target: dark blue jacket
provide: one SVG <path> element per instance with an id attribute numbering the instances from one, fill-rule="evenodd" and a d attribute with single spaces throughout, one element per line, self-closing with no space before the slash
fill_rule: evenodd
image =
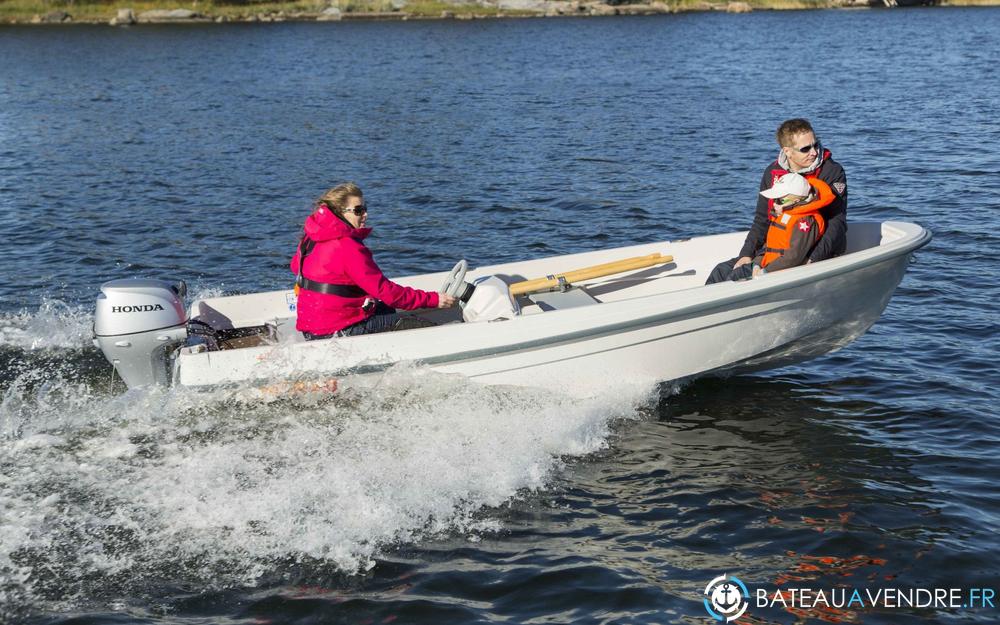
<path id="1" fill-rule="evenodd" d="M 848 199 L 846 174 L 842 166 L 831 158 L 830 150 L 824 149 L 823 159 L 817 176 L 832 188 L 837 197 L 822 213 L 826 223 L 826 231 L 810 254 L 809 261 L 816 262 L 843 254 L 846 248 L 847 221 L 846 217 Z M 758 198 L 754 220 L 739 256 L 754 258 L 762 253 L 769 224 L 769 209 L 772 201 L 758 194 Z M 789 172 L 775 160 L 764 171 L 760 185 L 760 191 L 770 188 L 776 179 Z"/>

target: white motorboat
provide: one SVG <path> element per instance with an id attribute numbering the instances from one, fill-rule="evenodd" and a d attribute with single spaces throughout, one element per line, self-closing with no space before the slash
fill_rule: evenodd
<path id="1" fill-rule="evenodd" d="M 864 334 L 878 319 L 904 274 L 913 252 L 929 242 L 932 234 L 918 225 L 900 222 L 850 223 L 847 253 L 834 259 L 768 274 L 752 280 L 703 286 L 714 264 L 735 254 L 747 233 L 741 232 L 654 243 L 480 267 L 458 276 L 462 270 L 394 278 L 399 284 L 436 291 L 446 279 L 451 292 L 463 293 L 469 301 L 460 308 L 407 312 L 435 322 L 435 326 L 376 334 L 307 341 L 295 329 L 295 297 L 292 290 L 204 298 L 184 309 L 185 286 L 157 280 L 117 280 L 103 284 L 95 319 L 95 341 L 130 388 L 152 384 L 197 386 L 328 379 L 379 372 L 396 363 L 409 361 L 443 372 L 461 374 L 481 383 L 547 387 L 587 396 L 624 384 L 649 384 L 714 373 L 755 371 L 799 362 L 837 350 Z M 658 254 L 674 257 L 669 263 L 662 258 L 608 275 L 560 280 L 558 276 L 577 268 Z M 540 276 L 552 276 L 549 288 L 512 296 L 509 285 Z"/>

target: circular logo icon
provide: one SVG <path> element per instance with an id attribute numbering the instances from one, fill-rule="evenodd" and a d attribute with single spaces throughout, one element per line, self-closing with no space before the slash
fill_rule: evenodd
<path id="1" fill-rule="evenodd" d="M 743 615 L 749 604 L 749 593 L 744 583 L 736 577 L 726 574 L 714 579 L 706 586 L 704 604 L 708 614 L 717 620 L 728 623 L 734 621 Z"/>

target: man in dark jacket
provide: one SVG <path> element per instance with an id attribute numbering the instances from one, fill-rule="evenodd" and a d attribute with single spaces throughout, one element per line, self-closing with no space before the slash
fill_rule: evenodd
<path id="1" fill-rule="evenodd" d="M 798 118 L 785 121 L 778 128 L 776 138 L 781 149 L 777 159 L 764 170 L 760 185 L 760 192 L 771 188 L 775 181 L 786 173 L 798 173 L 808 178 L 815 176 L 827 183 L 836 195 L 835 200 L 823 210 L 823 216 L 826 221 L 826 230 L 809 255 L 809 262 L 817 262 L 843 254 L 846 248 L 847 179 L 843 167 L 832 159 L 832 154 L 820 144 L 809 121 Z M 745 275 L 745 271 L 734 271 L 751 262 L 763 249 L 769 224 L 769 214 L 773 201 L 759 194 L 753 223 L 738 257 L 723 262 L 716 266 L 705 284 L 710 284 Z"/>

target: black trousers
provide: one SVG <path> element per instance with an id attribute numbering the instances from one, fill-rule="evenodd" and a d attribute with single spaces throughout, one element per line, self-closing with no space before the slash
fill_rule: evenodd
<path id="1" fill-rule="evenodd" d="M 363 334 L 369 334 L 390 331 L 399 319 L 395 309 L 378 300 L 373 316 L 356 323 L 337 332 L 318 336 L 308 332 L 303 332 L 304 337 L 308 340 L 319 340 L 339 336 L 353 336 Z"/>
<path id="2" fill-rule="evenodd" d="M 302 332 L 306 340 L 317 340 L 329 338 L 336 336 L 354 336 L 358 335 L 430 327 L 437 324 L 429 320 L 417 316 L 400 317 L 395 309 L 379 301 L 376 305 L 373 316 L 336 332 L 324 335 L 317 335 L 307 332 Z"/>
<path id="3" fill-rule="evenodd" d="M 734 269 L 734 266 L 739 258 L 733 258 L 719 263 L 712 271 L 705 284 L 707 285 L 727 281 L 737 281 L 750 279 L 752 277 L 753 263 L 748 263 Z"/>

